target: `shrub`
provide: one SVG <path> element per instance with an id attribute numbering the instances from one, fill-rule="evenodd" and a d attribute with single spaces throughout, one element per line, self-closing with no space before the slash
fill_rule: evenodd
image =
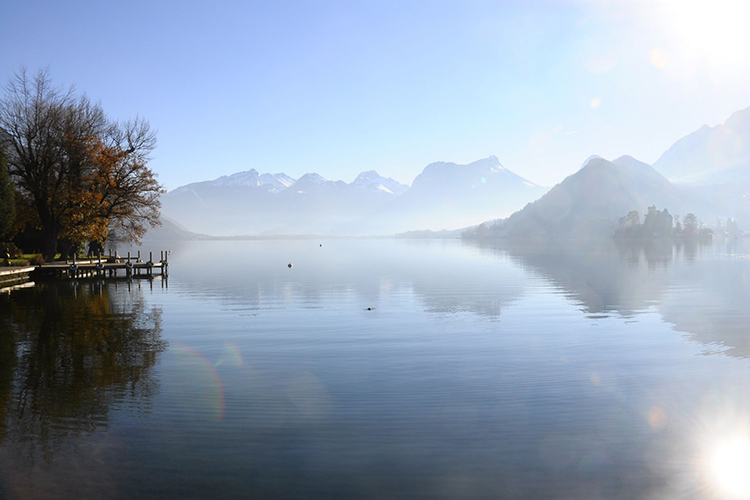
<path id="1" fill-rule="evenodd" d="M 0 242 L 0 250 L 7 249 L 8 253 L 10 254 L 10 258 L 16 258 L 19 253 L 19 250 L 13 242 Z"/>
<path id="2" fill-rule="evenodd" d="M 37 254 L 30 259 L 29 263 L 36 266 L 38 265 L 42 265 L 46 262 L 41 254 Z"/>

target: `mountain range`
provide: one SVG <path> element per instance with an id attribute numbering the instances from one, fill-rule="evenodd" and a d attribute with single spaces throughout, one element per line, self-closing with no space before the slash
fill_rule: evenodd
<path id="1" fill-rule="evenodd" d="M 483 238 L 500 238 L 537 243 L 604 236 L 611 236 L 620 218 L 632 210 L 637 210 L 642 214 L 653 204 L 659 209 L 667 208 L 673 214 L 684 214 L 708 209 L 706 203 L 699 199 L 689 195 L 680 187 L 670 182 L 652 167 L 629 156 L 623 156 L 611 162 L 599 157 L 593 157 L 586 161 L 579 171 L 569 176 L 543 196 L 506 219 L 497 220 L 467 231 L 464 236 Z"/>
<path id="2" fill-rule="evenodd" d="M 593 236 L 611 235 L 622 216 L 633 210 L 645 215 L 651 205 L 660 210 L 666 209 L 673 215 L 696 214 L 710 225 L 732 217 L 742 229 L 750 227 L 750 107 L 733 114 L 722 124 L 712 127 L 706 125 L 677 141 L 651 166 L 626 155 L 611 162 L 595 155 L 586 160 L 579 171 L 565 179 L 538 200 L 507 218 L 490 221 L 463 231 L 463 236 L 469 238 L 487 238 L 540 243 Z"/>
<path id="3" fill-rule="evenodd" d="M 431 163 L 416 178 L 410 187 L 372 171 L 363 172 L 351 183 L 328 180 L 316 173 L 308 173 L 296 180 L 282 173 L 262 175 L 255 169 L 177 188 L 162 197 L 162 213 L 193 231 L 217 236 L 318 234 L 323 235 L 366 235 L 389 234 L 414 229 L 435 229 L 464 227 L 484 218 L 507 215 L 543 194 L 547 190 L 521 177 L 502 166 L 497 157 L 492 156 L 466 165 L 444 162 Z"/>
<path id="4" fill-rule="evenodd" d="M 750 107 L 732 114 L 724 123 L 712 127 L 705 125 L 699 129 L 680 139 L 659 157 L 652 166 L 673 182 L 703 185 L 742 181 L 750 179 Z"/>
<path id="5" fill-rule="evenodd" d="M 643 213 L 652 205 L 682 215 L 691 212 L 708 221 L 732 217 L 744 228 L 750 227 L 750 108 L 731 114 L 724 124 L 703 127 L 677 141 L 651 166 L 626 155 L 610 162 L 594 154 L 586 160 L 580 170 L 549 190 L 506 169 L 494 155 L 466 165 L 444 162 L 429 163 L 409 187 L 374 171 L 363 172 L 351 183 L 327 180 L 315 172 L 295 179 L 283 173 L 261 174 L 254 169 L 176 188 L 162 197 L 162 214 L 192 231 L 216 236 L 331 235 L 384 235 L 402 232 L 464 228 L 486 219 L 485 229 L 491 227 L 495 234 L 511 237 L 559 238 L 565 235 L 581 236 L 594 229 L 592 220 L 609 230 L 619 217 L 634 209 Z"/>

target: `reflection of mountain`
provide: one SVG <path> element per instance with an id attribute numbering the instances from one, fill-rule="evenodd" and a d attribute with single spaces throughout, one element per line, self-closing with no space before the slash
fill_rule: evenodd
<path id="1" fill-rule="evenodd" d="M 71 287 L 69 283 L 39 285 L 16 291 L 0 298 L 0 406 L 0 426 L 0 444 L 14 443 L 25 460 L 35 461 L 37 453 L 50 461 L 52 453 L 80 434 L 88 434 L 107 424 L 109 413 L 115 405 L 128 405 L 134 408 L 146 407 L 156 388 L 151 372 L 165 346 L 161 337 L 160 310 L 145 310 L 143 299 L 134 291 L 123 300 L 115 300 L 108 294 L 108 288 L 100 283 Z"/>
<path id="2" fill-rule="evenodd" d="M 687 339 L 704 344 L 706 353 L 720 353 L 730 356 L 750 359 L 750 282 L 747 278 L 748 270 L 748 241 L 731 240 L 726 242 L 716 242 L 715 246 L 697 250 L 705 252 L 712 250 L 723 258 L 696 258 L 690 262 L 690 266 L 682 266 L 675 278 L 692 285 L 682 287 L 680 301 L 665 301 L 659 309 L 665 320 L 674 324 L 676 330 L 684 332 Z"/>
<path id="3" fill-rule="evenodd" d="M 675 329 L 685 333 L 687 339 L 704 345 L 707 353 L 719 352 L 733 357 L 750 358 L 750 336 L 747 331 L 750 320 L 750 284 L 747 279 L 747 242 L 734 240 L 704 245 L 689 244 L 645 246 L 639 245 L 617 245 L 611 241 L 601 241 L 597 247 L 584 246 L 546 247 L 532 251 L 527 247 L 519 249 L 512 245 L 487 242 L 470 242 L 495 253 L 509 255 L 526 269 L 539 274 L 565 291 L 567 297 L 579 304 L 586 314 L 596 317 L 614 314 L 631 319 L 655 306 L 664 320 L 674 325 Z M 717 254 L 727 255 L 717 259 Z"/>
<path id="4" fill-rule="evenodd" d="M 362 173 L 351 183 L 327 180 L 315 173 L 306 174 L 296 181 L 283 174 L 260 174 L 253 170 L 177 188 L 162 197 L 162 213 L 197 232 L 220 236 L 242 235 L 307 234 L 345 235 L 384 234 L 416 229 L 438 229 L 463 227 L 479 220 L 507 215 L 544 193 L 544 189 L 509 171 L 493 156 L 467 165 L 439 162 L 428 165 L 415 180 L 411 188 L 371 171 Z"/>
<path id="5" fill-rule="evenodd" d="M 620 217 L 635 209 L 643 213 L 650 204 L 668 208 L 670 212 L 680 214 L 697 210 L 694 203 L 687 199 L 681 191 L 651 167 L 628 156 L 624 156 L 612 162 L 596 157 L 592 158 L 576 173 L 568 177 L 538 200 L 506 219 L 489 226 L 485 225 L 466 236 L 500 238 L 540 242 L 601 236 L 611 236 Z"/>
<path id="6" fill-rule="evenodd" d="M 221 241 L 191 242 L 173 253 L 172 268 L 192 268 L 190 275 L 180 275 L 179 280 L 189 282 L 191 287 L 203 291 L 206 300 L 216 299 L 222 306 L 258 314 L 267 297 L 284 296 L 291 302 L 300 301 L 315 307 L 335 297 L 352 295 L 357 298 L 357 305 L 345 305 L 361 310 L 371 306 L 377 310 L 393 307 L 386 304 L 414 293 L 423 301 L 425 310 L 442 313 L 474 313 L 485 316 L 499 316 L 504 306 L 518 298 L 523 292 L 523 272 L 513 265 L 492 263 L 488 265 L 455 265 L 465 260 L 454 252 L 467 250 L 455 241 L 378 239 L 374 240 L 328 240 L 321 248 L 317 242 L 280 240 L 227 242 Z M 221 254 L 226 258 L 209 268 L 197 265 L 213 254 Z M 239 268 L 234 264 L 240 261 L 248 262 Z M 293 262 L 293 268 L 287 268 L 287 262 Z M 469 259 L 469 263 L 477 264 L 475 259 Z"/>
<path id="7" fill-rule="evenodd" d="M 613 313 L 629 317 L 646 308 L 659 298 L 663 284 L 661 275 L 647 271 L 652 264 L 664 262 L 665 254 L 659 252 L 648 255 L 645 260 L 650 265 L 645 267 L 641 261 L 644 257 L 638 249 L 617 247 L 611 240 L 599 240 L 593 244 L 577 243 L 566 246 L 542 246 L 531 248 L 525 245 L 521 248 L 511 244 L 484 242 L 470 243 L 501 253 L 506 253 L 526 269 L 540 274 L 558 288 L 562 289 L 567 297 L 580 305 L 583 311 L 590 315 L 605 315 Z M 671 246 L 667 263 L 672 256 Z"/>

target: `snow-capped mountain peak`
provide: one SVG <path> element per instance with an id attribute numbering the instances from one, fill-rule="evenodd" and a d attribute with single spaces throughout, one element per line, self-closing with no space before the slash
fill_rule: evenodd
<path id="1" fill-rule="evenodd" d="M 372 170 L 370 171 L 362 172 L 350 185 L 358 189 L 361 189 L 369 191 L 381 192 L 392 195 L 399 195 L 404 193 L 409 187 L 394 180 L 394 179 L 381 176 L 376 171 Z"/>
<path id="2" fill-rule="evenodd" d="M 294 183 L 294 179 L 283 173 L 272 174 L 268 173 L 260 174 L 255 168 L 250 170 L 222 176 L 208 183 L 213 186 L 255 187 L 260 187 L 269 192 L 279 192 L 285 189 Z"/>
<path id="3" fill-rule="evenodd" d="M 302 176 L 296 181 L 297 184 L 302 183 L 310 183 L 318 185 L 327 182 L 325 178 L 320 175 L 316 173 L 307 173 Z"/>
<path id="4" fill-rule="evenodd" d="M 259 172 L 254 169 L 249 169 L 251 170 L 236 173 L 234 174 L 222 176 L 212 181 L 211 184 L 215 186 L 254 186 L 256 187 L 261 185 Z"/>
<path id="5" fill-rule="evenodd" d="M 260 176 L 260 180 L 263 186 L 267 186 L 267 189 L 272 192 L 278 192 L 283 190 L 292 185 L 296 180 L 283 173 L 274 174 L 266 173 Z"/>

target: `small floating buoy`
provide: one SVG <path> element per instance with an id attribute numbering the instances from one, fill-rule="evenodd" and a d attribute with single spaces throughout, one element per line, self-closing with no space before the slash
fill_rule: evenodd
<path id="1" fill-rule="evenodd" d="M 290 262 L 288 265 L 288 268 L 292 268 L 292 264 Z"/>
<path id="2" fill-rule="evenodd" d="M 374 309 L 372 307 L 368 307 L 367 309 L 368 311 L 372 311 Z"/>
<path id="3" fill-rule="evenodd" d="M 320 244 L 320 247 L 322 247 L 322 244 Z"/>

